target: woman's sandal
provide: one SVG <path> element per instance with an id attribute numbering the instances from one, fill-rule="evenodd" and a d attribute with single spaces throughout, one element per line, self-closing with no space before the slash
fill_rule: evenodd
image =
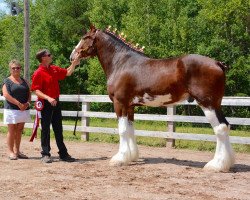
<path id="1" fill-rule="evenodd" d="M 28 159 L 28 158 L 25 154 L 19 153 L 17 156 L 17 158 L 22 159 Z"/>
<path id="2" fill-rule="evenodd" d="M 15 155 L 10 155 L 9 158 L 9 160 L 17 160 L 19 158 Z"/>

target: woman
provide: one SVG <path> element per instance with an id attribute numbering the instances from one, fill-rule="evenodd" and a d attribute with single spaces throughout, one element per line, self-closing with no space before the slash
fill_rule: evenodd
<path id="1" fill-rule="evenodd" d="M 10 76 L 4 80 L 2 89 L 3 95 L 6 99 L 4 103 L 4 124 L 8 124 L 7 143 L 9 154 L 9 160 L 17 160 L 18 158 L 23 159 L 27 159 L 28 157 L 20 152 L 20 147 L 22 132 L 23 131 L 25 122 L 29 122 L 31 120 L 30 116 L 29 107 L 31 99 L 30 89 L 28 83 L 24 79 L 20 77 L 21 71 L 21 66 L 18 60 L 12 60 L 9 64 Z"/>

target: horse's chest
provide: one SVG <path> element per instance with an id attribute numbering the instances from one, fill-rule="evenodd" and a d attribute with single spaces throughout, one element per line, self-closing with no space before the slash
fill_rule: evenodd
<path id="1" fill-rule="evenodd" d="M 165 106 L 171 102 L 172 102 L 172 96 L 171 94 L 161 95 L 150 96 L 149 94 L 145 93 L 142 97 L 138 96 L 134 97 L 131 104 L 142 105 L 148 106 L 155 107 Z"/>

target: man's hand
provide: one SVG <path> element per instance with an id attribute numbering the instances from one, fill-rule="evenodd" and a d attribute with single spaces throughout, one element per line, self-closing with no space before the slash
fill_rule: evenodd
<path id="1" fill-rule="evenodd" d="M 57 104 L 57 103 L 56 99 L 50 97 L 47 99 L 52 106 L 56 106 Z"/>
<path id="2" fill-rule="evenodd" d="M 80 60 L 78 59 L 76 59 L 71 62 L 74 66 L 75 66 L 80 64 Z"/>
<path id="3" fill-rule="evenodd" d="M 39 90 L 35 90 L 35 93 L 39 98 L 47 100 L 52 106 L 56 106 L 57 104 L 57 103 L 56 99 L 50 97 Z"/>
<path id="4" fill-rule="evenodd" d="M 80 60 L 76 59 L 77 60 L 73 60 L 70 66 L 70 67 L 67 68 L 67 76 L 71 76 L 71 75 L 74 71 L 75 70 L 75 66 L 80 64 Z"/>

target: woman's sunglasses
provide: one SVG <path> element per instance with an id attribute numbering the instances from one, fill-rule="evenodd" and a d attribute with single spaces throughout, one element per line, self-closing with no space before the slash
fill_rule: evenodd
<path id="1" fill-rule="evenodd" d="M 20 67 L 13 67 L 10 69 L 15 70 L 20 70 L 22 68 Z"/>

